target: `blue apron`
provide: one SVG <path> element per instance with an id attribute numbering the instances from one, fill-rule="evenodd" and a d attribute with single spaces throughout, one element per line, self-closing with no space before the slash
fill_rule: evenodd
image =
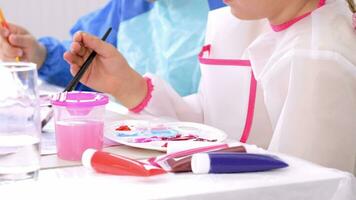
<path id="1" fill-rule="evenodd" d="M 200 71 L 197 56 L 203 44 L 205 32 L 207 17 L 209 10 L 209 2 L 206 0 L 159 0 L 154 2 L 150 11 L 141 14 L 121 23 L 118 33 L 117 46 L 120 51 L 128 61 L 131 66 L 140 73 L 143 74 L 148 72 L 156 74 L 164 79 L 172 85 L 178 93 L 184 96 L 196 92 L 200 78 Z"/>

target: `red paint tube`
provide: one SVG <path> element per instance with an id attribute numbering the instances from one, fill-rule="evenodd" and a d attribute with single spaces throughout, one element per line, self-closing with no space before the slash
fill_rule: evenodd
<path id="1" fill-rule="evenodd" d="M 166 171 L 160 168 L 155 167 L 136 160 L 131 159 L 126 157 L 105 152 L 99 151 L 92 149 L 87 149 L 83 154 L 82 159 L 82 163 L 85 167 L 93 169 L 100 173 L 104 173 L 116 175 L 139 176 L 152 176 L 166 173 Z"/>

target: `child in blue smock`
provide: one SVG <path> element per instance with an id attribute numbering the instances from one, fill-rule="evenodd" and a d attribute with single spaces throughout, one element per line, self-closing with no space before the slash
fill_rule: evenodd
<path id="1" fill-rule="evenodd" d="M 142 74 L 149 72 L 156 74 L 168 81 L 180 95 L 187 95 L 196 92 L 200 76 L 199 66 L 196 57 L 204 40 L 204 33 L 208 11 L 223 6 L 220 0 L 179 0 L 161 0 L 157 1 L 139 0 L 110 0 L 104 7 L 79 19 L 70 31 L 71 36 L 78 31 L 84 31 L 100 37 L 110 27 L 114 28 L 107 42 L 118 48 L 135 70 Z M 24 28 L 10 24 L 10 32 L 0 27 L 0 60 L 14 60 L 17 55 L 24 61 L 37 63 L 40 77 L 47 82 L 65 87 L 72 78 L 69 70 L 69 66 L 62 58 L 63 53 L 68 50 L 71 41 L 60 41 L 52 37 L 44 37 L 37 40 Z M 76 90 L 91 90 L 80 84 Z M 170 27 L 168 29 L 162 27 Z"/>

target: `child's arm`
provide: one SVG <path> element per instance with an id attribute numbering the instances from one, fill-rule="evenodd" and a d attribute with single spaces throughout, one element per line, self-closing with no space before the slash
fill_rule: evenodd
<path id="1" fill-rule="evenodd" d="M 164 80 L 154 75 L 150 74 L 146 74 L 145 76 L 151 78 L 154 88 L 152 92 L 152 97 L 147 105 L 141 113 L 162 117 L 166 117 L 183 121 L 187 121 L 203 123 L 203 114 L 201 101 L 201 97 L 199 92 L 188 96 L 182 97 Z"/>
<path id="2" fill-rule="evenodd" d="M 96 51 L 97 56 L 91 65 L 89 69 L 80 81 L 85 85 L 99 91 L 111 94 L 125 106 L 130 109 L 139 104 L 145 97 L 147 92 L 147 88 L 145 79 L 130 67 L 125 59 L 118 51 L 115 47 L 102 41 L 98 38 L 87 33 L 79 32 L 74 37 L 69 51 L 64 54 L 64 59 L 71 65 L 71 71 L 73 75 L 77 73 L 84 61 L 89 55 L 91 51 Z"/>
<path id="3" fill-rule="evenodd" d="M 64 54 L 64 58 L 71 66 L 72 74 L 76 74 L 82 64 L 92 50 L 97 51 L 97 56 L 80 82 L 98 91 L 108 93 L 114 96 L 121 103 L 126 107 L 130 109 L 134 108 L 142 102 L 146 97 L 148 89 L 146 80 L 129 66 L 124 57 L 120 54 L 116 48 L 109 44 L 102 41 L 98 38 L 86 33 L 79 32 L 74 36 L 70 51 Z M 143 112 L 153 115 L 178 119 L 184 121 L 189 121 L 202 122 L 202 111 L 200 104 L 199 95 L 193 95 L 183 98 L 167 83 L 158 77 L 148 74 L 147 76 L 152 80 L 153 86 L 152 97 L 149 101 Z"/>
<path id="4" fill-rule="evenodd" d="M 17 25 L 12 24 L 8 23 L 6 27 L 0 26 L 0 60 L 5 61 L 14 61 L 16 57 L 19 57 L 21 61 L 31 62 L 36 63 L 39 68 L 43 63 L 47 54 L 44 46 L 37 42 L 36 38 L 29 33 L 26 29 Z"/>

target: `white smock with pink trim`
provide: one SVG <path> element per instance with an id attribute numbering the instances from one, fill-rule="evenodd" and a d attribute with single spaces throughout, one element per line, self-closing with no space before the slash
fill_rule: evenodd
<path id="1" fill-rule="evenodd" d="M 187 97 L 181 97 L 166 83 L 162 79 L 150 74 L 145 75 L 151 78 L 154 86 L 151 99 L 143 111 L 143 113 L 174 118 L 183 121 L 192 121 L 208 124 L 224 130 L 231 138 L 265 147 L 273 151 L 278 151 L 299 157 L 319 164 L 344 170 L 354 172 L 356 161 L 356 35 L 352 27 L 351 14 L 344 0 L 328 0 L 324 6 L 325 1 L 320 1 L 321 7 L 312 12 L 285 24 L 271 27 L 266 20 L 254 21 L 241 21 L 231 15 L 229 8 L 224 8 L 213 11 L 209 14 L 206 43 L 199 57 L 201 64 L 201 81 L 198 93 Z"/>

